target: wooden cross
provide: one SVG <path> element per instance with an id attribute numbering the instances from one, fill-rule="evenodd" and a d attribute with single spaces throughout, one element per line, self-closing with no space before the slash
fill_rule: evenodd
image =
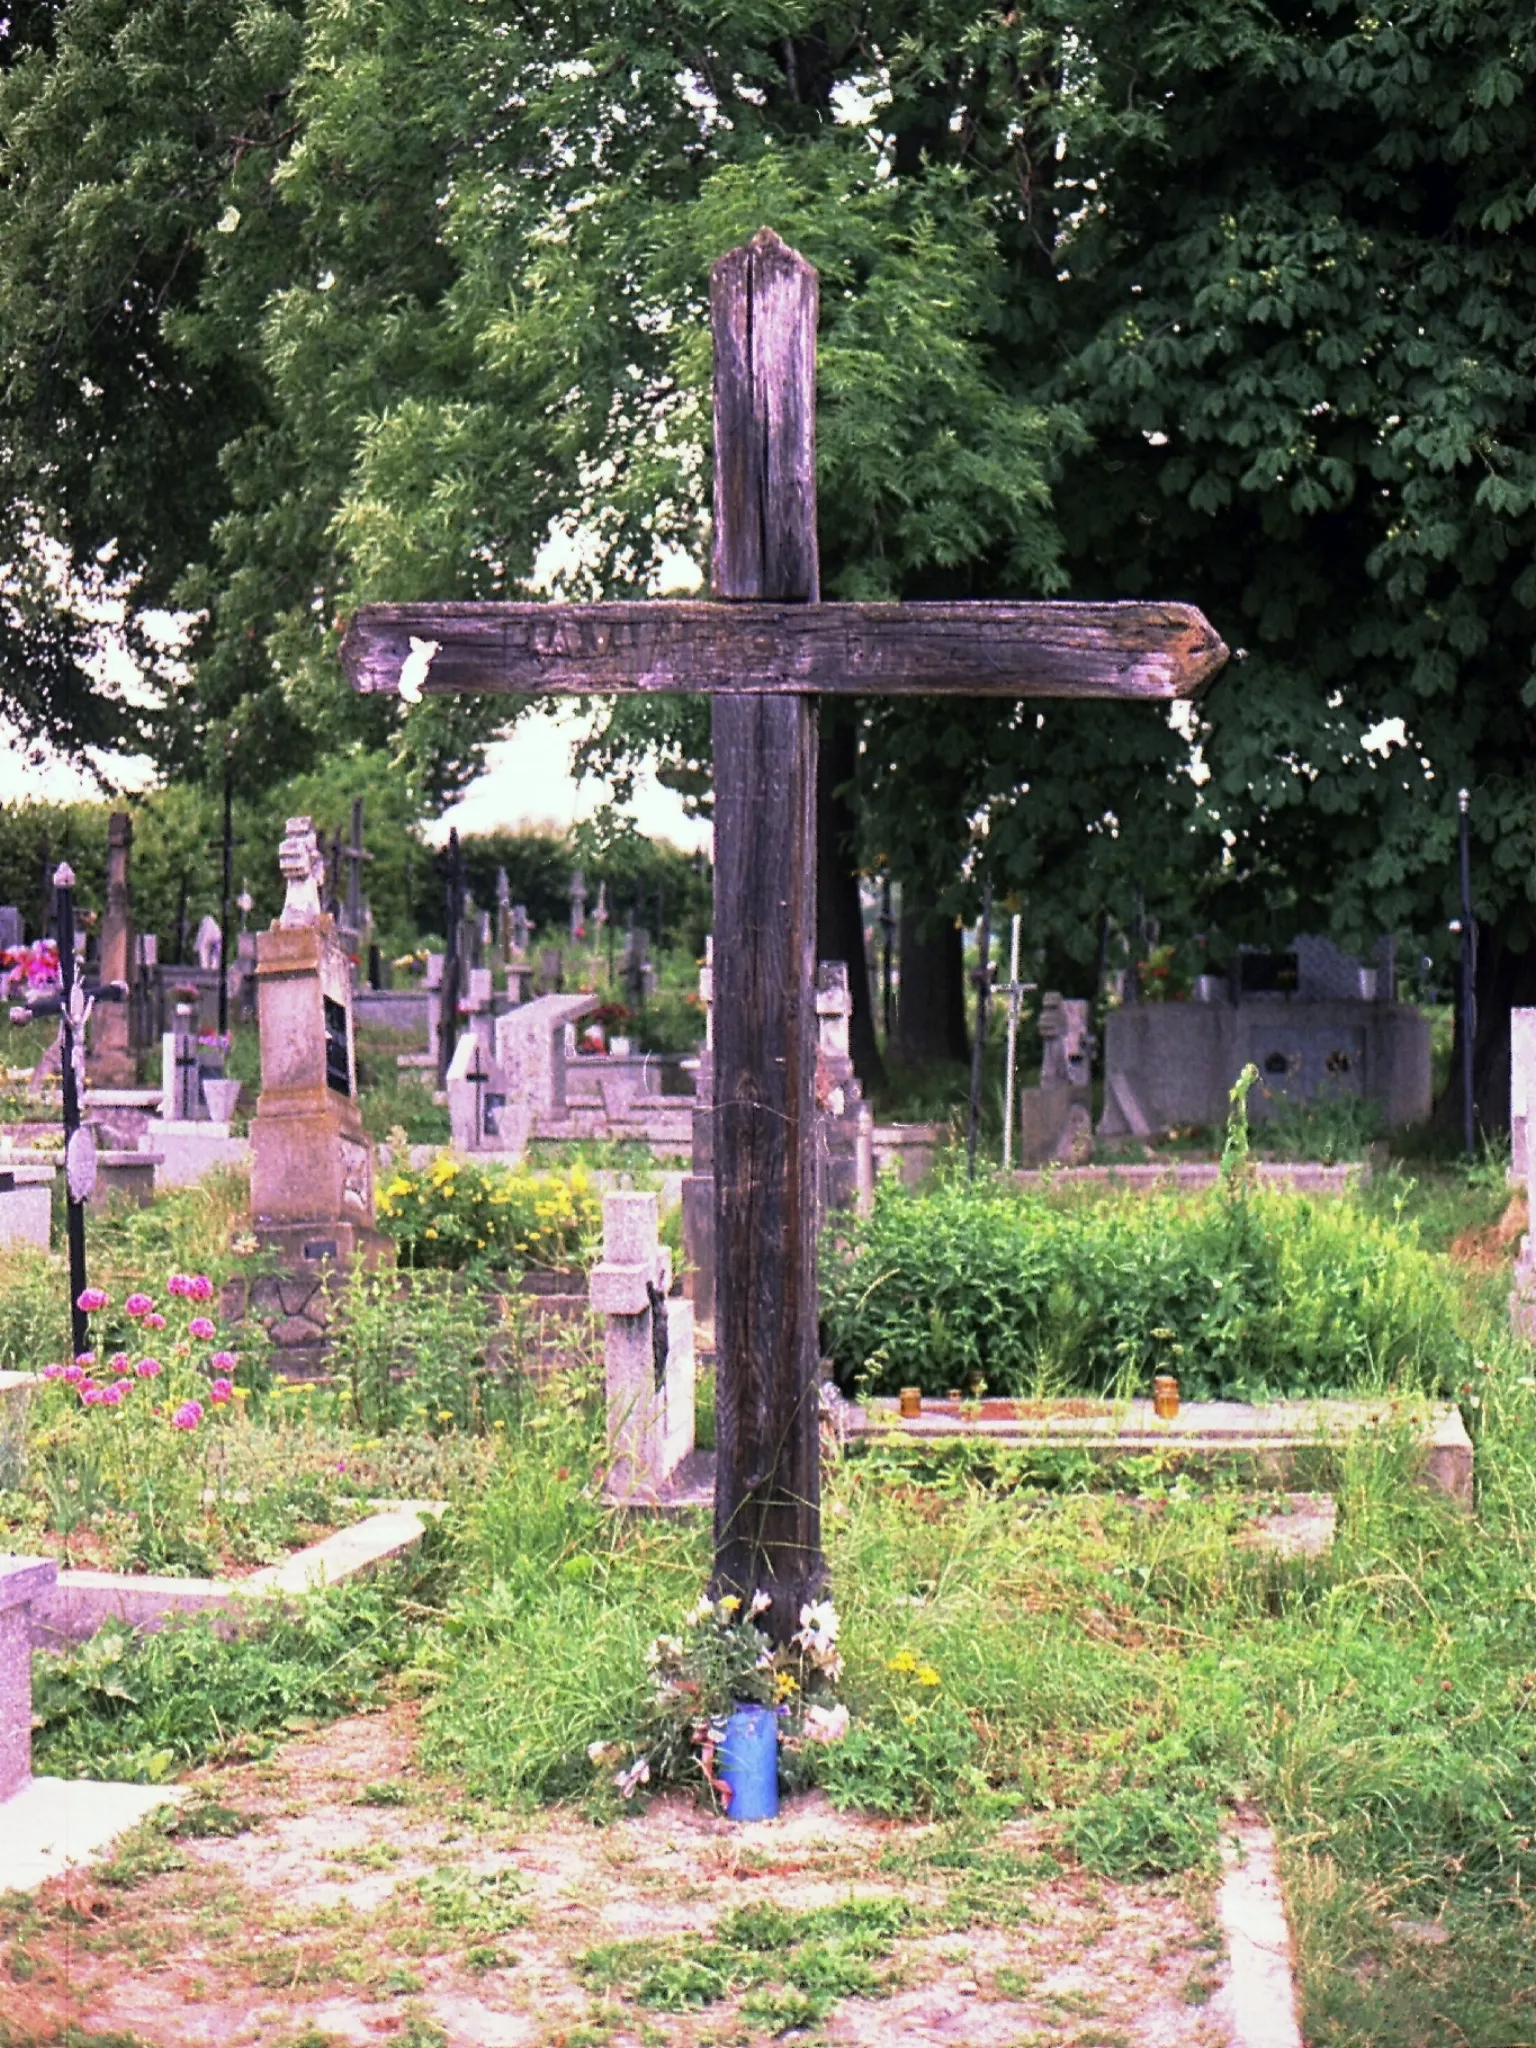
<path id="1" fill-rule="evenodd" d="M 669 691 L 712 695 L 715 829 L 714 1147 L 717 1238 L 717 1443 L 715 1590 L 771 1594 L 770 1628 L 783 1641 L 825 1582 L 819 1518 L 819 1378 L 814 1180 L 816 702 L 819 694 L 937 693 L 1162 700 L 1193 696 L 1224 662 L 1228 651 L 1196 608 L 1172 603 L 820 603 L 814 469 L 816 271 L 767 229 L 714 265 L 714 602 L 468 603 L 364 606 L 348 624 L 341 659 L 355 689 L 434 695 L 470 690 L 536 695 Z"/>

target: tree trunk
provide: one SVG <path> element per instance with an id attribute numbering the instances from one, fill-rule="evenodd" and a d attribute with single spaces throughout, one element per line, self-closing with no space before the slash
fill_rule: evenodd
<path id="1" fill-rule="evenodd" d="M 965 1062 L 970 1058 L 966 1017 L 962 933 L 950 917 L 941 917 L 906 890 L 899 926 L 899 983 L 896 1026 L 897 1049 L 902 1059 L 909 1062 Z"/>
<path id="2" fill-rule="evenodd" d="M 1477 929 L 1476 1016 L 1473 1064 L 1474 1123 L 1480 1132 L 1503 1135 L 1509 1131 L 1511 1075 L 1510 1011 L 1513 1007 L 1536 1006 L 1536 947 L 1517 952 L 1507 946 L 1492 927 L 1480 922 Z M 1447 1085 L 1435 1105 L 1432 1120 L 1436 1128 L 1460 1134 L 1463 1128 L 1462 1046 L 1463 1033 L 1458 962 L 1455 983 L 1456 1018 L 1451 1065 Z"/>
<path id="3" fill-rule="evenodd" d="M 817 958 L 847 963 L 853 1008 L 850 1023 L 850 1054 L 866 1095 L 884 1083 L 884 1066 L 876 1039 L 856 861 L 857 820 L 850 792 L 857 770 L 857 717 L 853 707 L 827 698 L 821 704 L 817 810 Z"/>

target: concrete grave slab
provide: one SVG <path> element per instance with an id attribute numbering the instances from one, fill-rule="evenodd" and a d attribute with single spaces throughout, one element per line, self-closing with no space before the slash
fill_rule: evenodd
<path id="1" fill-rule="evenodd" d="M 1192 1461 L 1246 1460 L 1282 1484 L 1302 1451 L 1338 1447 L 1357 1433 L 1394 1427 L 1410 1429 L 1420 1447 L 1420 1479 L 1466 1507 L 1472 1502 L 1473 1448 L 1457 1406 L 1420 1400 L 1322 1400 L 1267 1403 L 1187 1402 L 1172 1419 L 1159 1419 L 1147 1399 L 1119 1403 L 1097 1400 L 959 1402 L 924 1398 L 920 1415 L 902 1419 L 896 1400 L 880 1398 L 849 1406 L 845 1427 L 849 1439 L 887 1434 L 917 1442 L 962 1438 L 1011 1446 L 1076 1448 L 1105 1460 L 1163 1450 Z"/>
<path id="2" fill-rule="evenodd" d="M 116 1839 L 158 1808 L 179 1803 L 188 1796 L 189 1788 L 49 1778 L 33 1779 L 0 1807 L 0 1892 L 30 1892 L 68 1869 L 104 1860 Z"/>

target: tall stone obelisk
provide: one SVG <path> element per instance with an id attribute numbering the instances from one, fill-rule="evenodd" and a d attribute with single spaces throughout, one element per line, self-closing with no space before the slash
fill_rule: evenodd
<path id="1" fill-rule="evenodd" d="M 253 1287 L 253 1302 L 270 1328 L 276 1368 L 293 1376 L 311 1376 L 325 1369 L 332 1301 L 326 1282 L 355 1260 L 393 1259 L 393 1245 L 375 1226 L 372 1149 L 358 1111 L 350 965 L 334 920 L 319 907 L 323 865 L 310 818 L 290 818 L 278 858 L 288 888 L 281 916 L 255 943 L 262 1086 L 252 1124 L 252 1220 L 259 1243 L 280 1253 L 283 1274 Z"/>

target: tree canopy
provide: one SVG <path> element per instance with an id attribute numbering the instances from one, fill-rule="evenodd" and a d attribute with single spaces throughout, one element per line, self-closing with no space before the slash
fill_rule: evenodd
<path id="1" fill-rule="evenodd" d="M 682 581 L 707 549 L 708 262 L 766 221 L 821 268 L 819 483 L 827 594 L 1160 596 L 1196 600 L 1242 655 L 1184 731 L 1137 707 L 868 706 L 858 751 L 859 852 L 960 908 L 983 868 L 1065 957 L 1089 958 L 1102 911 L 1148 906 L 1246 938 L 1320 925 L 1357 944 L 1384 927 L 1434 943 L 1453 905 L 1455 788 L 1472 788 L 1478 909 L 1506 994 L 1533 950 L 1536 550 L 1536 21 L 1515 0 L 1082 0 L 829 7 L 798 0 L 598 6 L 428 0 L 74 0 L 13 15 L 0 90 L 0 452 L 9 484 L 0 637 L 5 691 L 25 723 L 80 740 L 131 714 L 78 688 L 79 619 L 57 603 L 60 553 L 74 591 L 117 577 L 135 609 L 177 603 L 199 614 L 189 670 L 151 736 L 170 762 L 237 717 L 270 758 L 346 740 L 396 748 L 434 792 L 472 768 L 489 713 L 439 702 L 412 713 L 347 699 L 334 660 L 336 617 L 367 597 L 635 594 Z M 707 730 L 697 705 L 616 711 L 592 750 L 616 774 L 645 749 L 693 796 L 707 790 Z"/>

